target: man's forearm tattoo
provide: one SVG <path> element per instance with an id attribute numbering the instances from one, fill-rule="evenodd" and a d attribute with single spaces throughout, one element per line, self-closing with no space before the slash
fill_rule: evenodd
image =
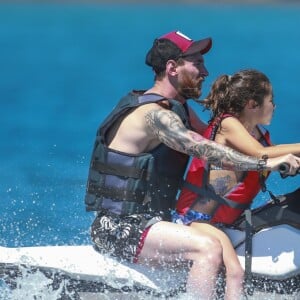
<path id="1" fill-rule="evenodd" d="M 187 154 L 193 156 L 204 159 L 209 163 L 214 165 L 222 169 L 232 169 L 241 171 L 254 170 L 258 170 L 258 165 L 259 161 L 257 158 L 244 155 L 230 148 L 206 139 L 197 133 L 187 129 L 182 122 L 178 115 L 171 111 L 165 110 L 152 110 L 146 114 L 146 121 L 150 129 L 162 143 L 173 149 Z"/>

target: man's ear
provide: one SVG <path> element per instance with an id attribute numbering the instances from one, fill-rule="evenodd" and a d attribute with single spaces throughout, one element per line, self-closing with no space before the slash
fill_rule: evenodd
<path id="1" fill-rule="evenodd" d="M 166 64 L 166 73 L 173 76 L 177 75 L 177 66 L 178 66 L 176 61 L 174 60 L 168 60 Z"/>

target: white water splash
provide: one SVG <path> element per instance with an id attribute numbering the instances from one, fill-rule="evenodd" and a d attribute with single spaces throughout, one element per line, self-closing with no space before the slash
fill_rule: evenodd
<path id="1" fill-rule="evenodd" d="M 14 280 L 15 286 L 11 288 L 7 285 L 5 283 L 0 286 L 0 300 L 56 300 L 61 298 L 62 292 L 66 293 L 63 282 L 62 282 L 57 289 L 53 289 L 52 285 L 53 281 L 52 278 L 47 278 L 42 272 L 38 271 L 33 272 L 23 267 L 19 267 L 22 275 Z M 69 299 L 73 299 L 71 293 Z"/>

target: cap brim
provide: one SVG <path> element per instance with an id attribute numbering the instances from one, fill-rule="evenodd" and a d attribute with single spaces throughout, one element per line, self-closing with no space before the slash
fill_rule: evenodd
<path id="1" fill-rule="evenodd" d="M 211 49 L 212 45 L 212 40 L 211 38 L 207 38 L 202 40 L 196 41 L 194 41 L 190 47 L 189 47 L 187 51 L 184 52 L 184 56 L 188 55 L 192 55 L 200 52 L 202 55 L 206 53 Z"/>

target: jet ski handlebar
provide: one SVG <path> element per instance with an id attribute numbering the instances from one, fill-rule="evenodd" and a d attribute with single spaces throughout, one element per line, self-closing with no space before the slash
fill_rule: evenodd
<path id="1" fill-rule="evenodd" d="M 300 174 L 300 166 L 297 171 L 294 175 L 289 175 L 287 174 L 290 168 L 290 167 L 289 163 L 282 163 L 281 165 L 280 163 L 279 170 L 280 176 L 283 178 L 285 178 L 289 176 L 295 176 Z"/>

